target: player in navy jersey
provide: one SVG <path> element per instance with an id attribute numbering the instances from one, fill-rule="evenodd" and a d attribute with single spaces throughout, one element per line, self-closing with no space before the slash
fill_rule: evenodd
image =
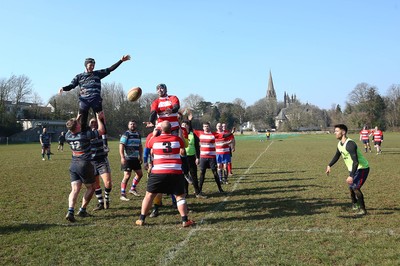
<path id="1" fill-rule="evenodd" d="M 121 185 L 121 194 L 120 199 L 123 201 L 130 201 L 126 196 L 126 187 L 129 180 L 131 176 L 132 171 L 134 171 L 136 175 L 133 179 L 131 189 L 128 191 L 135 196 L 140 196 L 136 189 L 136 187 L 142 178 L 143 174 L 141 167 L 143 160 L 143 149 L 141 141 L 141 136 L 136 130 L 136 121 L 132 120 L 128 122 L 128 130 L 124 133 L 122 135 L 120 139 L 119 151 L 121 159 L 121 168 L 124 172 L 124 176 Z"/>
<path id="2" fill-rule="evenodd" d="M 92 158 L 95 169 L 95 183 L 94 188 L 96 197 L 98 201 L 98 204 L 94 210 L 95 211 L 106 209 L 108 209 L 110 205 L 110 194 L 112 189 L 111 170 L 110 164 L 108 158 L 108 151 L 104 149 L 103 143 L 101 137 L 91 140 Z M 98 130 L 98 124 L 96 118 L 92 118 L 89 123 L 91 130 Z M 102 189 L 100 185 L 100 177 L 102 178 L 104 184 L 105 190 L 104 198 L 103 200 Z"/>
<path id="3" fill-rule="evenodd" d="M 62 131 L 58 138 L 58 146 L 57 150 L 59 151 L 59 150 L 63 151 L 65 140 L 65 133 L 63 132 Z"/>
<path id="4" fill-rule="evenodd" d="M 98 113 L 103 111 L 102 105 L 101 90 L 101 79 L 107 76 L 118 67 L 121 63 L 125 61 L 130 60 L 130 55 L 124 55 L 119 61 L 110 67 L 105 69 L 98 70 L 94 70 L 95 64 L 95 60 L 92 58 L 86 58 L 84 64 L 85 68 L 85 72 L 79 74 L 74 77 L 70 84 L 59 89 L 59 95 L 64 91 L 69 91 L 73 89 L 78 86 L 80 90 L 79 103 L 79 114 L 81 115 L 81 119 L 82 125 L 87 125 L 88 115 L 91 107 L 94 113 Z M 106 150 L 107 148 L 107 139 L 106 133 L 102 136 Z M 104 115 L 102 121 L 105 126 L 105 120 Z"/>
<path id="5" fill-rule="evenodd" d="M 39 137 L 40 143 L 42 148 L 41 149 L 42 159 L 44 162 L 45 158 L 45 153 L 47 154 L 48 160 L 50 160 L 51 150 L 50 151 L 51 141 L 51 136 L 47 131 L 46 127 L 44 127 L 42 133 Z"/>
<path id="6" fill-rule="evenodd" d="M 74 209 L 79 193 L 82 187 L 82 182 L 86 187 L 87 189 L 82 200 L 82 204 L 77 216 L 84 217 L 90 216 L 89 215 L 86 210 L 86 208 L 92 197 L 94 192 L 94 187 L 93 185 L 95 181 L 94 172 L 94 167 L 92 163 L 92 158 L 91 141 L 100 137 L 104 132 L 104 126 L 102 122 L 102 113 L 97 114 L 98 130 L 91 130 L 87 126 L 82 128 L 81 126 L 80 117 L 71 119 L 67 121 L 66 126 L 69 130 L 66 134 L 66 142 L 69 144 L 72 151 L 72 158 L 69 170 L 70 171 L 71 187 L 71 191 L 69 195 L 69 205 L 68 212 L 66 216 L 66 219 L 71 222 L 75 222 Z"/>

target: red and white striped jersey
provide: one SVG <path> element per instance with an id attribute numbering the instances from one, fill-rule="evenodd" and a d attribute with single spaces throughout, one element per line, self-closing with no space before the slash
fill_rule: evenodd
<path id="1" fill-rule="evenodd" d="M 176 96 L 170 95 L 169 96 L 163 97 L 159 97 L 158 99 L 154 100 L 151 106 L 151 112 L 154 111 L 156 112 L 158 117 L 157 122 L 158 124 L 166 120 L 170 122 L 171 126 L 171 130 L 177 130 L 179 127 L 178 113 L 171 113 L 169 114 L 165 111 L 168 109 L 172 109 L 174 105 L 178 104 L 179 106 L 179 100 Z"/>
<path id="2" fill-rule="evenodd" d="M 219 155 L 226 154 L 230 154 L 230 150 L 231 136 L 224 138 L 223 135 L 227 132 L 217 132 L 216 139 L 215 138 L 216 146 L 216 154 L 221 154 Z"/>
<path id="3" fill-rule="evenodd" d="M 200 158 L 215 158 L 216 154 L 216 149 L 215 140 L 218 133 L 214 132 L 209 132 L 207 133 L 203 131 L 199 130 L 194 130 L 194 133 L 199 137 L 200 151 Z"/>
<path id="4" fill-rule="evenodd" d="M 152 173 L 159 174 L 182 174 L 182 161 L 180 155 L 180 149 L 184 147 L 184 143 L 181 137 L 169 134 L 161 134 L 160 136 L 154 137 L 149 141 L 148 146 L 152 148 L 154 158 L 153 159 L 153 164 Z"/>
<path id="5" fill-rule="evenodd" d="M 362 140 L 367 140 L 369 139 L 370 131 L 368 129 L 364 129 L 360 131 L 361 139 Z"/>
<path id="6" fill-rule="evenodd" d="M 383 134 L 381 130 L 374 130 L 373 133 L 373 137 L 375 142 L 379 142 L 382 141 L 383 137 Z"/>

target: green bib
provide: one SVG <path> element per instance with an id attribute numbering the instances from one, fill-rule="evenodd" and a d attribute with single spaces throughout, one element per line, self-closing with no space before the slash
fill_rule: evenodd
<path id="1" fill-rule="evenodd" d="M 187 156 L 191 156 L 196 155 L 195 143 L 195 139 L 193 134 L 195 133 L 192 132 L 188 134 L 189 143 L 188 144 L 187 148 L 185 148 Z"/>
<path id="2" fill-rule="evenodd" d="M 353 160 L 352 159 L 349 152 L 346 150 L 346 146 L 349 141 L 353 141 L 352 139 L 348 138 L 344 144 L 342 145 L 340 140 L 337 147 L 340 152 L 349 171 L 352 171 Z M 356 150 L 359 163 L 357 169 L 364 169 L 369 167 L 368 161 L 367 161 L 358 147 L 357 145 L 357 150 Z"/>

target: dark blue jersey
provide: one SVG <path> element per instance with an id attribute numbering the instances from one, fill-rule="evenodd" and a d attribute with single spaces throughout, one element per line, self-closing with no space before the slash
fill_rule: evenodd
<path id="1" fill-rule="evenodd" d="M 99 133 L 96 129 L 95 131 L 90 130 L 88 131 L 80 132 L 76 134 L 74 134 L 70 131 L 67 132 L 65 136 L 66 140 L 70 146 L 73 155 L 72 156 L 73 159 L 84 160 L 88 161 L 92 160 L 91 141 L 92 139 L 96 139 L 99 137 Z"/>
<path id="2" fill-rule="evenodd" d="M 65 141 L 65 135 L 60 135 L 58 139 L 59 143 L 62 143 L 62 145 Z"/>
<path id="3" fill-rule="evenodd" d="M 96 139 L 93 139 L 91 142 L 92 160 L 98 160 L 107 157 L 108 151 L 107 153 L 104 149 L 104 143 L 101 137 L 100 137 Z"/>
<path id="4" fill-rule="evenodd" d="M 51 141 L 51 136 L 50 134 L 46 132 L 47 133 L 44 133 L 40 134 L 40 139 L 42 144 L 45 145 L 49 145 Z"/>
<path id="5" fill-rule="evenodd" d="M 98 70 L 91 72 L 86 72 L 76 75 L 69 86 L 63 87 L 63 90 L 67 91 L 79 86 L 80 90 L 80 97 L 85 99 L 96 98 L 96 97 L 101 98 L 101 79 L 102 79 L 110 74 L 110 69 L 108 68 L 106 69 Z"/>

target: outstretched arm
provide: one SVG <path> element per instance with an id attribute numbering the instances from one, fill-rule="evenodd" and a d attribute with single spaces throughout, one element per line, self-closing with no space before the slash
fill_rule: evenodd
<path id="1" fill-rule="evenodd" d="M 123 63 L 121 62 L 124 62 L 131 59 L 130 55 L 124 55 L 119 61 L 107 69 L 111 72 L 115 70 L 117 68 Z"/>

